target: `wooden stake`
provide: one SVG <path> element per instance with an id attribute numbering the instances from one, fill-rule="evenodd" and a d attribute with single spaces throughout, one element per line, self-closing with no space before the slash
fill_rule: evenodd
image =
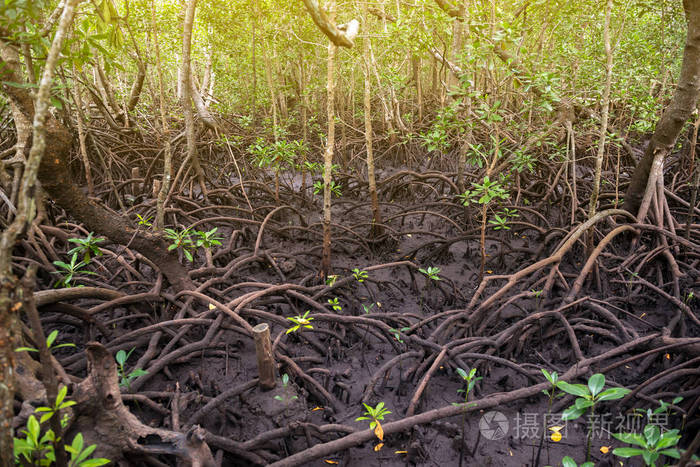
<path id="1" fill-rule="evenodd" d="M 269 390 L 276 386 L 274 367 L 274 360 L 272 354 L 269 325 L 265 323 L 261 323 L 253 328 L 253 332 L 256 349 L 257 362 L 259 373 L 259 384 L 261 388 Z"/>

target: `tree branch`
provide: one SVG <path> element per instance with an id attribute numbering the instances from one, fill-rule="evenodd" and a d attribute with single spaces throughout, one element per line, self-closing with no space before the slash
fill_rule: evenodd
<path id="1" fill-rule="evenodd" d="M 303 0 L 304 3 L 314 22 L 321 30 L 336 46 L 340 46 L 350 48 L 354 47 L 354 40 L 359 31 L 359 22 L 356 20 L 352 20 L 348 23 L 337 26 L 330 20 L 327 13 L 319 4 L 317 0 Z"/>

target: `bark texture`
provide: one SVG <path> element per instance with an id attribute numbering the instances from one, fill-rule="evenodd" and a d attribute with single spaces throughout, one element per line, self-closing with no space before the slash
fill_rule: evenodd
<path id="1" fill-rule="evenodd" d="M 643 156 L 632 175 L 625 197 L 623 208 L 633 214 L 637 214 L 641 205 L 648 182 L 655 155 L 660 154 L 662 159 L 671 151 L 685 123 L 690 117 L 696 106 L 700 92 L 700 0 L 683 0 L 688 29 L 680 77 L 673 99 L 657 124 L 656 129 L 648 146 Z"/>
<path id="2" fill-rule="evenodd" d="M 186 433 L 154 428 L 143 424 L 133 415 L 123 403 L 119 386 L 116 362 L 111 354 L 103 345 L 96 342 L 89 342 L 86 348 L 88 360 L 88 377 L 76 387 L 73 397 L 80 411 L 72 431 L 83 433 L 87 444 L 98 444 L 94 455 L 108 458 L 116 464 L 132 460 L 134 455 L 156 455 L 163 454 L 176 456 L 185 465 L 196 467 L 212 467 L 216 465 L 208 445 L 204 441 L 204 431 L 197 426 L 193 427 Z M 71 434 L 67 439 L 73 439 Z"/>

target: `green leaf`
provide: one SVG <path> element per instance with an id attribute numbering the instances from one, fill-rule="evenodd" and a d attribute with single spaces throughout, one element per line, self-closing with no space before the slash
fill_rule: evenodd
<path id="1" fill-rule="evenodd" d="M 121 365 L 122 365 L 126 362 L 127 356 L 125 351 L 123 350 L 119 350 L 116 355 L 115 358 L 116 362 Z"/>
<path id="2" fill-rule="evenodd" d="M 577 406 L 571 406 L 565 410 L 562 414 L 562 420 L 568 421 L 569 420 L 574 420 L 580 417 L 585 411 L 585 409 L 579 409 L 575 407 Z"/>
<path id="3" fill-rule="evenodd" d="M 615 448 L 612 453 L 617 456 L 627 458 L 640 455 L 644 452 L 642 449 L 636 448 L 624 447 L 619 448 Z"/>
<path id="4" fill-rule="evenodd" d="M 101 458 L 97 458 L 93 459 L 90 459 L 85 461 L 80 464 L 80 467 L 97 467 L 108 464 L 111 462 L 109 459 Z"/>
<path id="5" fill-rule="evenodd" d="M 642 451 L 642 453 L 641 454 L 644 460 L 647 465 L 654 465 L 659 456 L 659 453 L 652 452 L 648 451 Z"/>
<path id="6" fill-rule="evenodd" d="M 578 467 L 576 462 L 570 457 L 568 456 L 566 456 L 562 459 L 562 463 L 563 467 Z"/>
<path id="7" fill-rule="evenodd" d="M 598 395 L 597 400 L 600 401 L 613 400 L 620 399 L 627 395 L 631 390 L 624 388 L 611 388 L 604 391 Z"/>
<path id="8" fill-rule="evenodd" d="M 39 424 L 34 416 L 33 415 L 29 417 L 27 424 L 28 433 L 33 439 L 38 440 L 38 436 L 40 431 L 40 427 Z"/>
<path id="9" fill-rule="evenodd" d="M 58 335 L 58 330 L 53 330 L 46 339 L 46 343 L 48 348 L 50 348 Z"/>
<path id="10" fill-rule="evenodd" d="M 659 452 L 660 454 L 676 459 L 680 459 L 680 451 L 677 449 L 667 449 Z"/>
<path id="11" fill-rule="evenodd" d="M 581 384 L 571 384 L 562 380 L 557 383 L 557 387 L 565 392 L 573 395 L 585 397 L 590 395 L 588 387 Z"/>
<path id="12" fill-rule="evenodd" d="M 677 444 L 681 437 L 678 434 L 679 430 L 675 429 L 662 434 L 660 438 L 654 447 L 658 450 Z"/>
<path id="13" fill-rule="evenodd" d="M 641 434 L 633 433 L 612 433 L 613 437 L 625 443 L 637 445 L 643 448 L 647 448 L 646 442 L 644 438 Z"/>
<path id="14" fill-rule="evenodd" d="M 592 395 L 595 396 L 601 391 L 605 384 L 605 376 L 600 373 L 596 373 L 589 378 L 588 383 L 588 387 Z"/>
<path id="15" fill-rule="evenodd" d="M 657 442 L 659 441 L 660 435 L 660 430 L 658 426 L 653 424 L 649 424 L 644 427 L 643 432 L 649 447 L 656 447 Z"/>
<path id="16" fill-rule="evenodd" d="M 53 347 L 54 350 L 57 349 L 65 347 L 76 347 L 76 345 L 72 343 L 64 343 Z"/>
<path id="17" fill-rule="evenodd" d="M 593 401 L 586 399 L 582 398 L 578 398 L 575 402 L 574 406 L 575 408 L 580 410 L 584 410 L 593 405 Z"/>
<path id="18" fill-rule="evenodd" d="M 67 394 L 67 390 L 68 390 L 67 386 L 62 386 L 59 390 L 57 396 L 56 395 L 55 406 L 58 407 L 62 403 L 65 398 Z"/>

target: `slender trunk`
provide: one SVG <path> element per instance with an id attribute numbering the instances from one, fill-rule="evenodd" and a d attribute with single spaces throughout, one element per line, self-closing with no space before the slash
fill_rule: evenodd
<path id="1" fill-rule="evenodd" d="M 671 151 L 679 134 L 695 107 L 700 93 L 700 0 L 683 0 L 688 29 L 680 77 L 672 101 L 658 122 L 653 136 L 643 156 L 632 175 L 625 197 L 623 208 L 632 213 L 637 213 L 638 219 L 646 216 L 646 210 L 642 210 L 642 203 L 647 186 L 653 188 L 656 183 L 648 183 L 652 170 L 652 164 L 658 154 L 661 165 L 665 156 Z M 657 173 L 661 172 L 660 168 L 652 172 Z"/>
<path id="2" fill-rule="evenodd" d="M 76 7 L 81 0 L 67 0 L 49 52 L 34 103 L 25 89 L 10 90 L 8 84 L 1 84 L 0 88 L 28 118 L 33 117 L 33 141 L 22 179 L 21 189 L 18 200 L 17 213 L 12 223 L 0 236 L 0 305 L 0 382 L 0 463 L 5 466 L 14 465 L 13 454 L 13 432 L 12 428 L 15 381 L 14 370 L 14 347 L 18 326 L 18 313 L 22 307 L 18 285 L 12 270 L 12 251 L 18 237 L 29 228 L 35 215 L 37 181 L 40 163 L 45 152 L 47 139 L 46 122 L 50 116 L 49 107 L 52 80 L 62 46 L 73 19 Z M 0 79 L 5 82 L 20 82 L 17 69 L 12 69 L 6 61 L 9 45 L 0 39 Z M 66 465 L 65 451 L 56 454 L 56 463 L 59 467 Z"/>
<path id="3" fill-rule="evenodd" d="M 195 85 L 192 72 L 190 74 L 190 90 L 192 99 L 198 116 L 205 126 L 213 130 L 216 129 L 217 125 L 215 120 L 212 114 L 207 107 L 196 85 Z"/>
<path id="4" fill-rule="evenodd" d="M 688 172 L 692 178 L 694 172 L 694 183 L 692 184 L 690 201 L 688 209 L 686 229 L 685 230 L 685 239 L 690 242 L 691 225 L 693 221 L 695 204 L 697 199 L 697 192 L 700 185 L 700 167 L 695 167 L 696 150 L 698 139 L 698 134 L 700 127 L 700 115 L 696 120 L 693 128 L 691 145 L 689 157 L 690 170 Z"/>
<path id="5" fill-rule="evenodd" d="M 458 60 L 462 45 L 462 35 L 463 23 L 460 21 L 453 21 L 453 34 L 451 48 L 451 57 L 450 61 L 455 64 L 458 64 Z M 459 78 L 453 73 L 448 73 L 448 91 L 451 91 L 459 85 Z"/>
<path id="6" fill-rule="evenodd" d="M 157 196 L 156 216 L 155 227 L 158 229 L 163 229 L 165 225 L 165 201 L 170 189 L 172 174 L 172 156 L 165 107 L 164 84 L 160 52 L 158 34 L 158 30 L 154 0 L 151 0 L 151 21 L 159 89 L 159 106 L 161 121 L 161 130 L 164 143 L 164 161 L 163 176 Z"/>
<path id="7" fill-rule="evenodd" d="M 185 15 L 183 26 L 182 51 L 181 63 L 180 84 L 182 95 L 180 103 L 183 110 L 186 128 L 187 148 L 187 156 L 191 163 L 197 177 L 203 196 L 207 196 L 204 174 L 200 164 L 196 146 L 195 124 L 192 107 L 191 78 L 191 47 L 192 29 L 194 21 L 195 11 L 197 0 L 187 0 Z"/>
<path id="8" fill-rule="evenodd" d="M 88 193 L 90 197 L 94 196 L 94 187 L 91 173 L 90 164 L 86 148 L 86 140 L 85 131 L 83 127 L 83 119 L 82 110 L 83 106 L 82 99 L 82 94 L 79 83 L 74 81 L 73 88 L 73 96 L 76 107 L 76 117 L 79 140 L 80 150 L 82 160 L 84 167 L 88 189 Z M 76 75 L 75 67 L 73 64 L 73 74 Z"/>
<path id="9" fill-rule="evenodd" d="M 412 58 L 412 65 L 413 79 L 415 83 L 416 91 L 416 105 L 418 113 L 418 122 L 422 121 L 423 117 L 422 87 L 420 68 L 421 68 L 421 60 L 419 56 L 415 55 Z"/>
<path id="10" fill-rule="evenodd" d="M 613 56 L 610 41 L 610 22 L 612 7 L 612 0 L 607 0 L 604 25 L 604 43 L 606 59 L 606 78 L 603 96 L 603 100 L 600 135 L 595 166 L 594 182 L 589 207 L 589 220 L 595 214 L 599 195 L 602 167 L 605 151 L 606 136 L 608 124 L 611 85 L 612 79 Z M 589 240 L 589 248 L 592 247 Z"/>
<path id="11" fill-rule="evenodd" d="M 95 68 L 97 72 L 96 77 L 96 81 L 105 101 L 111 108 L 115 119 L 119 120 L 123 117 L 121 108 L 118 103 L 117 103 L 109 81 L 105 74 L 101 59 L 96 60 Z"/>
<path id="12" fill-rule="evenodd" d="M 337 46 L 331 41 L 328 46 L 327 73 L 327 117 L 328 121 L 327 136 L 327 143 L 324 155 L 324 170 L 323 179 L 324 183 L 323 202 L 323 241 L 322 248 L 321 277 L 325 280 L 331 273 L 331 191 L 330 187 L 332 175 L 332 164 L 334 151 L 335 129 L 334 100 L 335 87 L 334 72 L 334 59 Z M 334 9 L 334 3 L 332 0 L 328 6 L 330 19 L 333 22 L 335 18 Z"/>
<path id="13" fill-rule="evenodd" d="M 126 106 L 128 112 L 133 111 L 138 103 L 143 87 L 146 75 L 146 66 L 140 62 L 137 62 L 138 71 L 137 76 L 132 86 L 128 102 Z"/>
<path id="14" fill-rule="evenodd" d="M 210 86 L 212 79 L 213 55 L 212 44 L 209 42 L 206 53 L 206 62 L 202 84 L 200 89 L 200 93 L 203 97 L 205 101 L 209 99 Z"/>
<path id="15" fill-rule="evenodd" d="M 308 119 L 307 114 L 310 109 L 309 96 L 309 91 L 306 85 L 306 74 L 304 70 L 304 63 L 301 56 L 300 58 L 299 63 L 299 86 L 302 97 L 301 115 L 302 121 L 302 135 L 304 143 L 306 143 L 308 139 Z M 305 194 L 307 185 L 305 163 L 307 159 L 306 151 L 304 151 L 302 157 L 301 168 L 302 181 L 301 190 L 302 194 Z"/>
<path id="16" fill-rule="evenodd" d="M 252 121 L 255 122 L 256 110 L 257 77 L 256 54 L 256 37 L 257 15 L 257 0 L 254 4 L 254 11 L 252 17 L 252 44 L 251 48 L 252 64 L 252 101 L 251 105 Z"/>
<path id="17" fill-rule="evenodd" d="M 384 115 L 385 130 L 389 133 L 391 145 L 395 143 L 396 137 L 393 124 L 393 117 L 391 109 L 391 103 L 387 103 L 387 100 L 381 92 L 381 81 L 378 71 L 378 69 L 371 45 L 369 43 L 369 50 L 371 61 L 372 71 L 373 69 L 377 83 L 377 88 L 380 92 L 378 94 L 380 101 L 382 104 Z"/>
<path id="18" fill-rule="evenodd" d="M 367 12 L 367 3 L 363 1 L 363 13 L 365 28 L 365 37 L 363 41 L 363 52 L 364 98 L 364 113 L 365 135 L 367 155 L 368 182 L 372 208 L 373 217 L 370 235 L 375 238 L 383 232 L 381 226 L 382 220 L 378 201 L 373 153 L 372 117 L 371 110 L 371 78 L 370 69 L 371 65 L 370 48 L 370 37 L 367 26 L 369 19 Z"/>
<path id="19" fill-rule="evenodd" d="M 275 142 L 277 141 L 278 129 L 277 113 L 277 109 L 275 91 L 274 83 L 272 79 L 271 66 L 270 61 L 268 57 L 266 49 L 263 46 L 263 58 L 265 69 L 265 75 L 268 88 L 270 95 L 271 108 L 273 120 L 273 130 Z"/>

